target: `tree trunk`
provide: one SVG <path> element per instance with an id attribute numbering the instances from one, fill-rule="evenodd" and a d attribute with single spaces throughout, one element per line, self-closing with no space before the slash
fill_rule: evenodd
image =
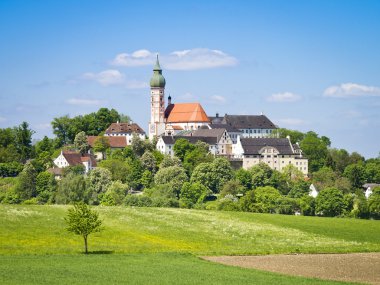
<path id="1" fill-rule="evenodd" d="M 85 251 L 85 254 L 88 254 L 87 237 L 88 236 L 84 236 Z"/>

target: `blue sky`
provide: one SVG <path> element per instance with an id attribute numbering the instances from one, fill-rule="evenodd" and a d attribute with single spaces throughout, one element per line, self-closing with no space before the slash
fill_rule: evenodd
<path id="1" fill-rule="evenodd" d="M 159 52 L 161 65 L 167 82 L 166 93 L 171 95 L 174 102 L 200 102 L 208 114 L 265 114 L 278 126 L 303 131 L 312 130 L 331 139 L 333 147 L 356 151 L 368 157 L 378 157 L 380 145 L 380 1 L 359 0 L 277 1 L 87 1 L 37 1 L 0 0 L 0 127 L 15 126 L 26 120 L 36 132 L 35 139 L 46 135 L 52 136 L 50 123 L 54 117 L 89 113 L 103 107 L 114 108 L 130 116 L 147 131 L 149 116 L 149 82 L 155 55 Z"/>

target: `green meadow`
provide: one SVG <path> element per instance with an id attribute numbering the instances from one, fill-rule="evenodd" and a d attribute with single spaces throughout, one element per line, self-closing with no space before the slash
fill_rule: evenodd
<path id="1" fill-rule="evenodd" d="M 259 271 L 221 265 L 202 260 L 197 256 L 208 255 L 237 255 L 293 253 L 335 253 L 380 251 L 380 222 L 367 220 L 257 214 L 236 212 L 223 212 L 160 208 L 96 207 L 104 223 L 103 231 L 89 236 L 89 249 L 92 254 L 82 255 L 83 245 L 82 237 L 66 232 L 64 218 L 69 206 L 0 205 L 0 284 L 105 284 L 127 283 L 132 284 L 268 284 L 272 283 L 285 284 L 328 284 L 339 283 L 305 278 L 292 277 Z"/>

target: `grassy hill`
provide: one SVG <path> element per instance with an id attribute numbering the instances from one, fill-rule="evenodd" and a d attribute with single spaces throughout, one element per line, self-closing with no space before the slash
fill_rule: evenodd
<path id="1" fill-rule="evenodd" d="M 83 242 L 80 237 L 66 232 L 64 220 L 68 206 L 50 206 L 0 205 L 0 284 L 96 284 L 115 283 L 144 284 L 319 284 L 338 284 L 334 282 L 287 276 L 259 271 L 225 266 L 201 260 L 193 255 L 222 255 L 288 253 L 322 253 L 380 251 L 380 223 L 376 221 L 347 219 L 273 215 L 230 212 L 220 212 L 157 208 L 100 207 L 96 208 L 104 222 L 104 231 L 89 236 L 89 250 L 95 253 L 87 256 L 80 254 L 83 250 Z"/>
<path id="2" fill-rule="evenodd" d="M 320 253 L 380 251 L 380 225 L 378 221 L 365 220 L 276 215 L 233 212 L 222 212 L 159 208 L 98 207 L 97 210 L 104 221 L 104 231 L 90 236 L 89 241 L 89 250 L 94 251 L 110 251 L 118 253 L 184 252 L 199 255 L 225 255 L 285 253 Z M 82 240 L 77 236 L 66 232 L 64 220 L 68 206 L 18 206 L 0 205 L 0 254 L 60 254 L 77 253 L 82 251 Z"/>

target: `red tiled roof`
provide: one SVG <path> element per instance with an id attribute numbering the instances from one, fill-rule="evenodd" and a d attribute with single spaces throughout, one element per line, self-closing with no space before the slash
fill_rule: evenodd
<path id="1" fill-rule="evenodd" d="M 177 104 L 172 104 L 167 107 L 165 114 L 168 123 L 178 123 L 197 122 L 201 122 L 210 123 L 209 119 L 201 105 L 198 103 L 175 103 Z"/>
<path id="2" fill-rule="evenodd" d="M 65 158 L 69 164 L 70 166 L 81 165 L 83 161 L 84 162 L 91 160 L 92 164 L 92 167 L 96 167 L 96 161 L 92 154 L 86 154 L 88 153 L 81 155 L 81 154 L 77 152 L 67 151 L 63 151 L 62 154 Z"/>
<path id="3" fill-rule="evenodd" d="M 125 136 L 104 136 L 104 138 L 108 139 L 108 142 L 111 148 L 125 148 L 127 145 L 127 140 Z M 88 144 L 92 147 L 94 147 L 94 144 L 96 140 L 102 136 L 88 136 L 87 138 Z"/>
<path id="4" fill-rule="evenodd" d="M 106 129 L 105 133 L 108 134 L 128 133 L 136 133 L 145 134 L 144 130 L 139 126 L 135 123 L 130 124 L 128 123 L 113 123 Z"/>
<path id="5" fill-rule="evenodd" d="M 77 164 L 82 164 L 81 155 L 80 153 L 68 151 L 64 151 L 62 154 L 65 158 L 69 164 L 70 166 L 79 165 Z"/>

